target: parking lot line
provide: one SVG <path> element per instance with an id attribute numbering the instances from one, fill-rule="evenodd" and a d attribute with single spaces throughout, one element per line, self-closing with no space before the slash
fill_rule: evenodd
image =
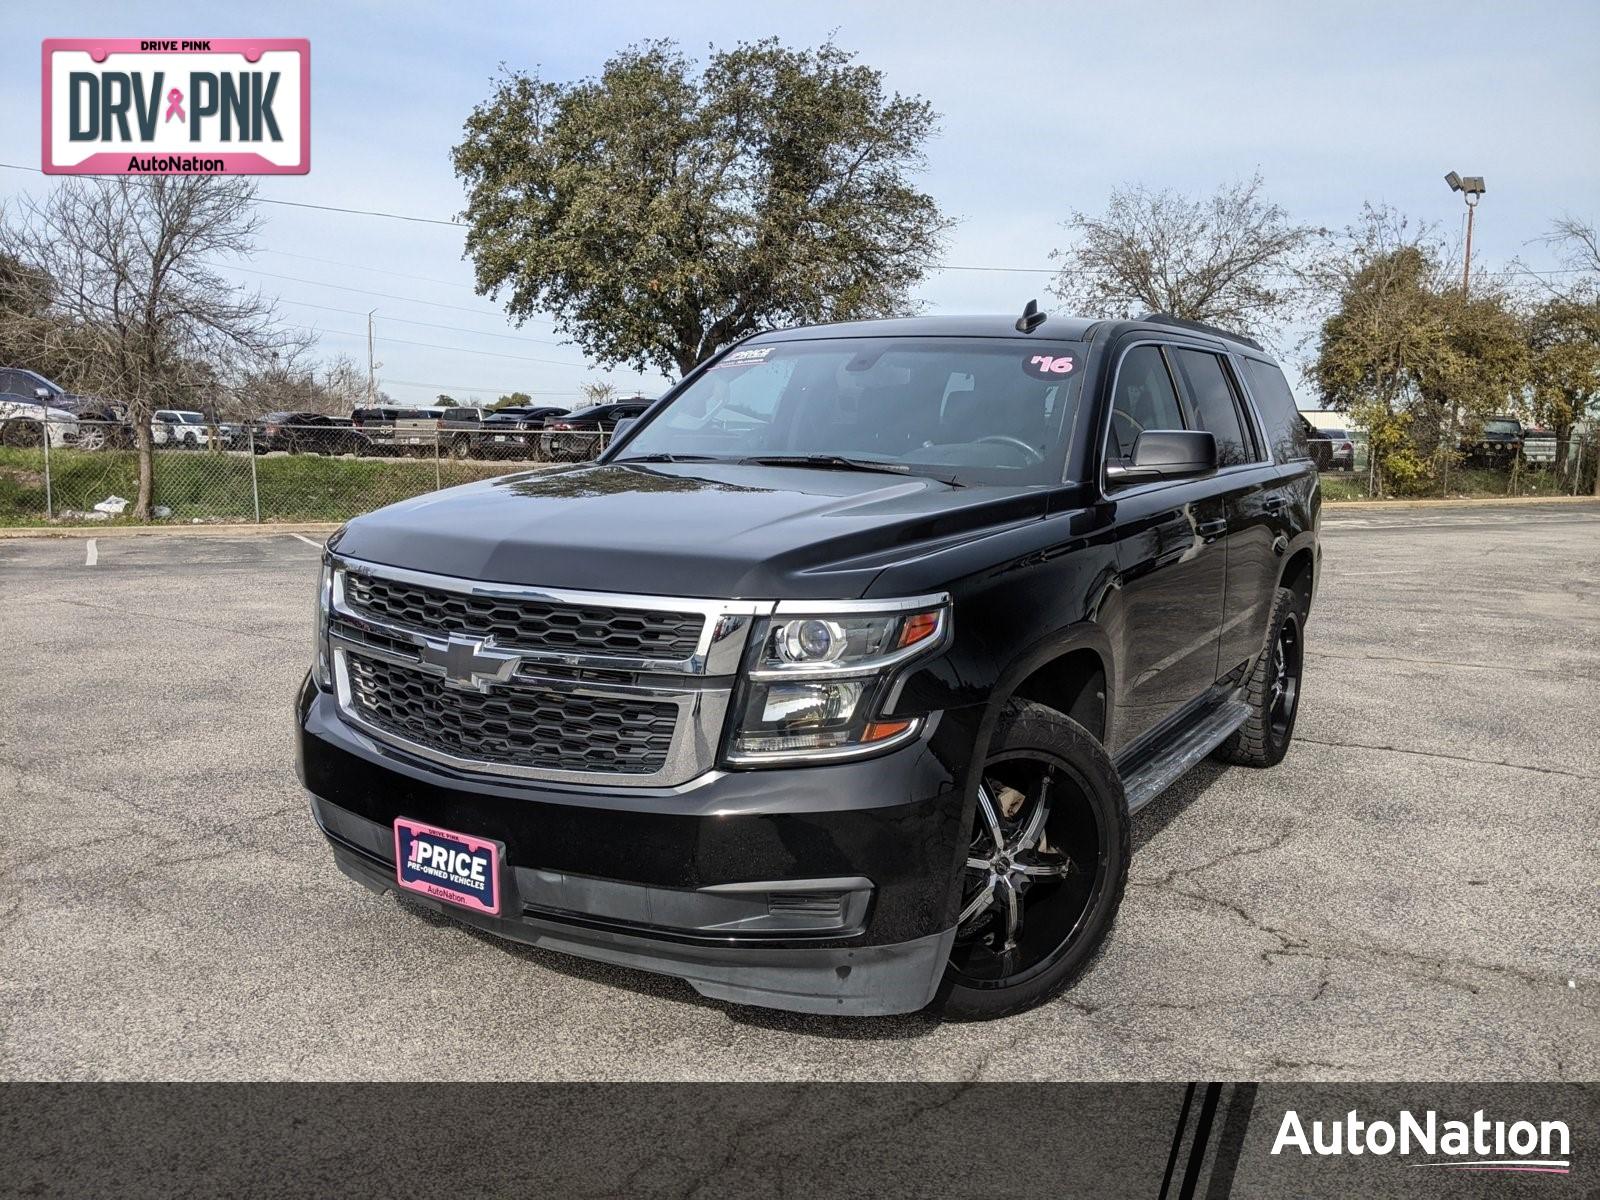
<path id="1" fill-rule="evenodd" d="M 86 549 L 86 566 L 93 566 L 97 565 L 98 554 L 97 547 L 97 539 L 91 538 L 87 540 Z"/>
<path id="2" fill-rule="evenodd" d="M 291 533 L 291 536 L 311 547 L 320 551 L 324 548 L 324 543 L 318 542 L 297 533 Z"/>

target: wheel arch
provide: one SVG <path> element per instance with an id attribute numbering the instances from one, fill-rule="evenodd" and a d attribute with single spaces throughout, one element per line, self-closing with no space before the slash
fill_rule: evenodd
<path id="1" fill-rule="evenodd" d="M 1083 622 L 1057 632 L 1026 647 L 998 675 L 977 728 L 965 791 L 975 799 L 978 778 L 1002 710 L 1014 698 L 1032 699 L 1077 721 L 1103 744 L 1108 746 L 1113 727 L 1115 668 L 1109 639 L 1099 625 Z"/>
<path id="2" fill-rule="evenodd" d="M 1287 557 L 1279 578 L 1279 586 L 1295 591 L 1301 597 L 1301 614 L 1309 613 L 1316 584 L 1315 551 L 1311 545 L 1304 545 Z"/>

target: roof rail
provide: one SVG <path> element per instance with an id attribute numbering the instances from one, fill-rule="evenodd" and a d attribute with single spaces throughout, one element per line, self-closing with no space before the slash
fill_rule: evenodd
<path id="1" fill-rule="evenodd" d="M 1257 340 L 1239 333 L 1201 322 L 1177 317 L 1165 312 L 1149 312 L 1136 319 L 1141 322 L 1172 326 L 1200 332 L 1238 342 L 1265 354 L 1265 349 Z"/>

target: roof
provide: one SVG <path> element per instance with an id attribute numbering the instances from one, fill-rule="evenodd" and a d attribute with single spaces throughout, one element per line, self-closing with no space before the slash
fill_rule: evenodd
<path id="1" fill-rule="evenodd" d="M 1039 340 L 1081 340 L 1090 329 L 1103 322 L 1092 319 L 1050 316 L 1031 334 L 1020 333 L 1015 326 L 1019 313 L 1004 314 L 899 317 L 803 326 L 760 334 L 750 340 L 754 342 L 802 340 L 824 337 L 907 337 L 930 336 L 1000 338 Z"/>
<path id="2" fill-rule="evenodd" d="M 823 337 L 965 337 L 1050 341 L 1057 340 L 1090 341 L 1101 328 L 1116 332 L 1143 329 L 1166 333 L 1176 330 L 1238 344 L 1263 353 L 1261 345 L 1247 336 L 1200 323 L 1178 319 L 1164 313 L 1149 313 L 1132 320 L 1100 319 L 1051 314 L 1029 334 L 1017 329 L 1018 313 L 1004 314 L 917 316 L 810 325 L 758 334 L 749 339 L 751 343 L 815 339 Z"/>

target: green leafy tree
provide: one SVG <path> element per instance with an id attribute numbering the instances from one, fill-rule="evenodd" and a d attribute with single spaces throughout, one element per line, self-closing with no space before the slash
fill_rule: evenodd
<path id="1" fill-rule="evenodd" d="M 469 118 L 452 160 L 467 189 L 468 246 L 480 293 L 505 294 L 508 313 L 520 321 L 543 311 L 599 363 L 686 373 L 728 344 L 758 329 L 797 322 L 877 316 L 904 310 L 949 227 L 932 198 L 912 185 L 937 118 L 925 100 L 886 92 L 881 75 L 832 44 L 796 51 L 769 39 L 711 53 L 702 72 L 669 41 L 630 46 L 606 63 L 598 77 L 564 84 L 525 72 L 508 73 Z"/>
<path id="2" fill-rule="evenodd" d="M 488 407 L 494 410 L 510 407 L 524 407 L 533 405 L 533 399 L 531 395 L 524 392 L 519 391 L 502 395 Z"/>
<path id="3" fill-rule="evenodd" d="M 458 401 L 452 395 L 442 393 L 437 395 L 435 403 L 435 407 L 442 408 L 454 408 L 460 406 Z"/>
<path id="4" fill-rule="evenodd" d="M 1320 327 L 1312 376 L 1326 406 L 1347 411 L 1368 428 L 1376 491 L 1416 492 L 1447 481 L 1463 436 L 1473 436 L 1485 418 L 1513 407 L 1529 380 L 1529 353 L 1522 325 L 1509 296 L 1492 276 L 1480 276 L 1475 293 L 1464 295 L 1443 247 L 1427 227 L 1414 230 L 1393 211 L 1368 208 L 1361 221 L 1326 251 L 1319 269 L 1332 306 Z"/>
<path id="5" fill-rule="evenodd" d="M 1574 425 L 1600 412 L 1600 299 L 1562 296 L 1540 303 L 1529 316 L 1528 331 L 1534 417 L 1553 431 L 1558 443 L 1557 461 L 1565 464 Z"/>

